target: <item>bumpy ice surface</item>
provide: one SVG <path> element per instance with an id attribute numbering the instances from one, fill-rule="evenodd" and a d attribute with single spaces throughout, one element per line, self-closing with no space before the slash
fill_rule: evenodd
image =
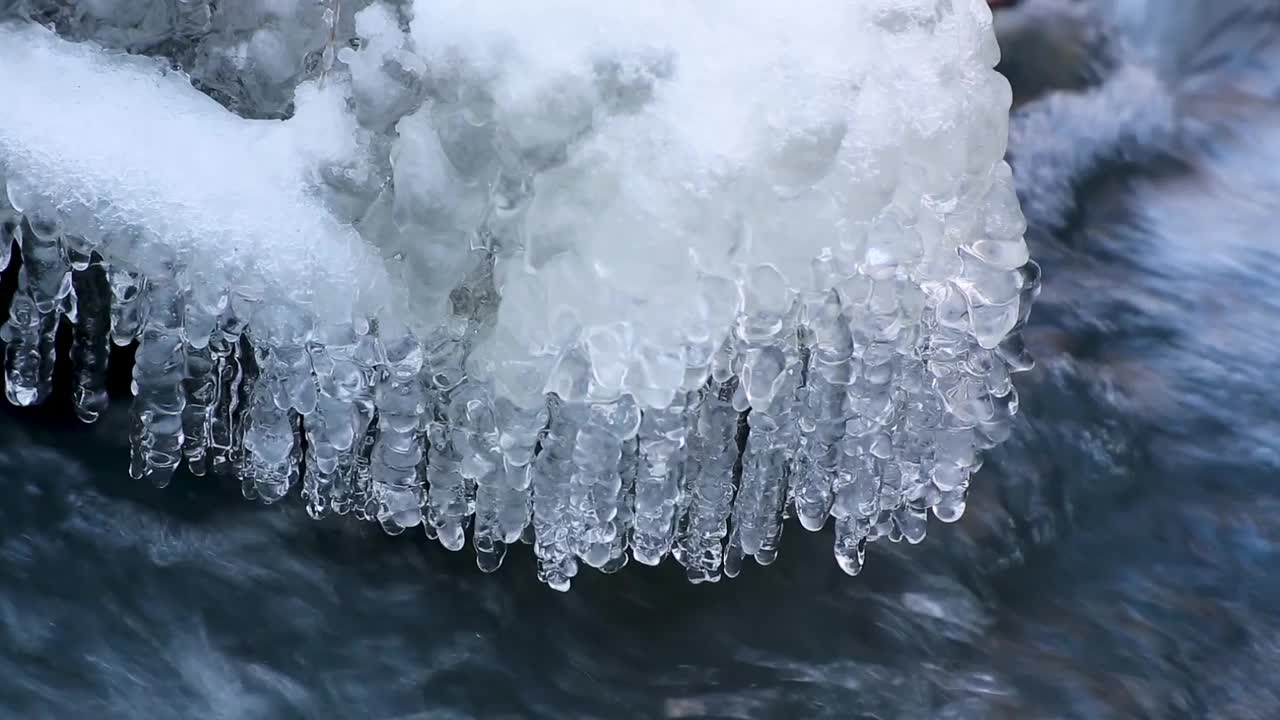
<path id="1" fill-rule="evenodd" d="M 765 565 L 776 556 L 786 512 L 814 531 L 834 519 L 836 560 L 856 574 L 868 540 L 923 540 L 928 515 L 957 520 L 981 450 L 1003 440 L 1018 402 L 1009 375 L 1030 365 L 1017 335 L 1038 286 L 1004 153 L 1010 88 L 992 68 L 998 56 L 987 5 L 979 0 L 736 2 L 731 13 L 699 3 L 488 2 L 422 1 L 333 6 L 317 14 L 279 4 L 176 13 L 130 26 L 116 2 L 51 23 L 64 37 L 23 22 L 0 26 L 0 93 L 38 111 L 0 120 L 0 217 L 22 251 L 21 285 L 3 333 L 9 400 L 28 405 L 48 395 L 58 319 L 74 323 L 78 412 L 90 420 L 101 410 L 106 341 L 138 342 L 133 473 L 164 482 L 184 457 L 192 471 L 236 472 L 247 495 L 273 502 L 298 484 L 312 514 L 353 512 L 395 533 L 420 525 L 450 549 L 462 548 L 469 527 L 480 567 L 496 569 L 510 543 L 532 542 L 543 580 L 564 590 L 582 563 L 608 571 L 673 555 L 697 582 L 737 574 L 748 555 Z M 254 54 L 264 47 L 312 53 L 292 74 Z M 179 71 L 121 50 L 161 53 L 186 60 L 195 86 Z M 233 20 L 265 13 L 275 19 L 246 42 Z M 237 82 L 212 85 L 212 65 L 234 55 Z M 282 85 L 292 90 L 291 117 L 274 118 Z M 140 27 L 166 42 L 138 44 Z"/>

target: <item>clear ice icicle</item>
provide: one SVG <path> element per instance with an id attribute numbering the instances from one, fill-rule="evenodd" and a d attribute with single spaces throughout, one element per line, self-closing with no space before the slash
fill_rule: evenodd
<path id="1" fill-rule="evenodd" d="M 706 391 L 695 416 L 696 430 L 691 449 L 697 449 L 688 466 L 690 499 L 687 512 L 681 523 L 677 556 L 692 582 L 714 582 L 720 579 L 723 565 L 723 547 L 734 498 L 734 469 L 739 456 L 737 442 L 740 414 L 731 403 L 739 382 L 735 376 L 721 383 L 715 383 Z"/>
<path id="2" fill-rule="evenodd" d="M 457 429 L 458 425 L 449 411 L 449 391 L 437 391 L 436 420 L 430 423 L 428 431 L 430 450 L 427 469 L 428 485 L 427 505 L 428 515 L 428 532 L 440 541 L 449 550 L 461 550 L 465 542 L 465 524 L 473 503 L 471 482 L 463 474 L 463 456 L 458 444 L 463 441 Z"/>
<path id="3" fill-rule="evenodd" d="M 238 468 L 242 489 L 247 498 L 273 503 L 283 498 L 297 479 L 298 461 L 297 412 L 287 407 L 282 407 L 277 402 L 276 386 L 284 381 L 278 376 L 282 366 L 274 362 L 269 350 L 255 348 L 255 362 L 260 371 L 248 396 L 243 419 L 243 458 Z"/>
<path id="4" fill-rule="evenodd" d="M 742 471 L 732 517 L 732 527 L 725 559 L 725 573 L 731 577 L 738 575 L 743 557 L 754 557 L 762 566 L 771 563 L 776 556 L 788 483 L 796 450 L 797 429 L 795 417 L 801 371 L 793 326 L 784 325 L 780 333 L 761 343 L 748 343 L 735 397 L 735 405 L 750 404 L 751 411 L 747 418 L 748 436 L 741 460 Z"/>
<path id="5" fill-rule="evenodd" d="M 39 403 L 48 395 L 52 372 L 52 360 L 45 361 L 45 349 L 52 353 L 52 339 L 56 330 L 56 314 L 39 312 L 24 266 L 19 272 L 17 291 L 11 301 L 8 319 L 0 330 L 0 338 L 5 344 L 5 371 L 7 400 L 15 405 L 27 406 Z"/>
<path id="6" fill-rule="evenodd" d="M 186 374 L 183 380 L 183 389 L 186 396 L 182 419 L 184 437 L 183 452 L 188 468 L 194 475 L 203 476 L 208 472 L 207 449 L 210 442 L 211 425 L 217 387 L 217 369 L 210 343 L 206 341 L 201 347 L 195 347 L 188 344 L 185 350 Z"/>
<path id="7" fill-rule="evenodd" d="M 47 219 L 23 223 L 17 235 L 21 240 L 22 258 L 17 291 L 11 304 L 9 317 L 0 333 L 0 339 L 6 343 L 6 396 L 15 405 L 33 405 L 42 402 L 51 393 L 56 354 L 56 332 L 60 315 L 74 310 L 74 297 L 69 266 L 60 247 L 55 224 Z"/>
<path id="8" fill-rule="evenodd" d="M 77 311 L 73 331 L 72 357 L 74 376 L 73 400 L 77 416 L 84 422 L 95 422 L 106 408 L 108 401 L 106 389 L 107 367 L 110 349 L 110 289 L 105 268 L 97 261 L 89 263 L 84 269 L 73 271 L 73 286 L 77 301 Z"/>
<path id="9" fill-rule="evenodd" d="M 214 387 L 212 403 L 210 409 L 208 445 L 206 455 L 210 470 L 221 476 L 233 475 L 234 458 L 242 436 L 242 404 L 244 369 L 241 362 L 242 344 L 239 336 L 229 331 L 229 318 L 224 316 L 210 341 L 209 348 L 213 361 Z"/>
<path id="10" fill-rule="evenodd" d="M 370 423 L 373 405 L 373 370 L 357 363 L 355 337 L 349 329 L 344 329 L 340 336 L 336 333 L 327 345 L 315 344 L 310 348 L 311 362 L 318 388 L 318 396 L 314 412 L 305 421 L 307 452 L 303 492 L 308 512 L 318 518 L 330 512 L 343 514 L 352 509 L 357 446 Z"/>
<path id="11" fill-rule="evenodd" d="M 639 464 L 636 477 L 631 552 L 635 560 L 646 565 L 656 565 L 670 552 L 675 536 L 678 513 L 683 508 L 685 497 L 684 478 L 688 423 L 686 413 L 691 399 L 697 399 L 696 395 L 682 394 L 669 407 L 646 410 L 640 422 L 639 435 Z"/>
<path id="12" fill-rule="evenodd" d="M 805 390 L 796 421 L 802 436 L 802 457 L 791 480 L 789 495 L 800 524 L 808 530 L 819 530 L 826 522 L 834 500 L 833 485 L 842 465 L 840 442 L 844 434 L 847 411 L 847 387 L 856 377 L 858 370 L 847 321 L 842 314 L 838 296 L 833 291 L 817 308 L 809 319 L 807 337 L 810 341 Z"/>
<path id="13" fill-rule="evenodd" d="M 554 395 L 548 398 L 549 422 L 547 430 L 542 439 L 541 448 L 533 467 L 533 510 L 534 548 L 538 561 L 538 578 L 557 591 L 567 591 L 578 567 L 571 545 L 572 517 L 569 477 L 573 474 L 573 449 L 578 431 L 585 419 L 586 407 L 564 402 Z"/>
<path id="14" fill-rule="evenodd" d="M 451 401 L 454 392 L 462 392 L 465 376 L 462 366 L 465 350 L 459 331 L 461 323 L 447 322 L 429 334 L 423 344 L 425 352 L 423 379 L 429 392 L 428 405 L 424 417 L 429 448 L 426 466 L 426 522 L 424 529 L 428 536 L 439 540 L 448 550 L 460 550 L 465 543 L 465 530 L 467 519 L 474 511 L 475 483 L 463 474 L 463 455 L 467 441 L 465 428 L 459 427 L 465 413 L 464 403 L 454 405 Z"/>
<path id="15" fill-rule="evenodd" d="M 487 573 L 497 570 L 505 557 L 507 542 L 501 527 L 505 486 L 504 467 L 495 408 L 486 387 L 478 383 L 465 383 L 451 397 L 451 417 L 456 419 L 458 431 L 454 435 L 454 443 L 460 447 L 463 458 L 460 468 L 460 474 L 475 486 L 475 497 L 473 543 L 479 568 Z"/>
<path id="16" fill-rule="evenodd" d="M 377 410 L 377 438 L 373 446 L 369 467 L 372 499 L 376 505 L 376 519 L 387 533 L 396 534 L 421 524 L 424 499 L 424 479 L 421 466 L 424 458 L 423 426 L 428 407 L 426 395 L 421 378 L 424 356 L 421 345 L 412 337 L 384 345 L 386 358 L 375 391 L 375 406 Z"/>
<path id="17" fill-rule="evenodd" d="M 546 404 L 528 408 L 522 407 L 505 398 L 498 397 L 494 402 L 498 427 L 498 441 L 503 463 L 501 501 L 498 519 L 500 531 L 507 545 L 517 542 L 531 522 L 533 462 L 539 441 L 548 424 L 548 408 Z"/>
<path id="18" fill-rule="evenodd" d="M 641 411 L 632 398 L 625 397 L 612 403 L 593 403 L 588 406 L 573 440 L 572 459 L 572 473 L 569 479 L 570 542 L 577 557 L 594 568 L 602 568 L 620 557 L 616 549 L 623 547 L 616 540 L 629 529 L 619 525 L 619 508 L 623 504 L 621 466 L 623 444 L 635 436 L 641 423 Z"/>
<path id="19" fill-rule="evenodd" d="M 156 281 L 149 284 L 139 300 L 145 307 L 147 320 L 142 329 L 133 372 L 134 399 L 133 404 L 132 456 L 129 473 L 135 478 L 149 477 L 158 486 L 166 485 L 181 460 L 183 440 L 182 415 L 185 405 L 183 382 L 186 374 L 185 342 L 182 336 L 182 300 L 175 282 Z"/>
<path id="20" fill-rule="evenodd" d="M 142 328 L 146 306 L 141 300 L 142 291 L 146 283 L 145 278 L 136 273 L 114 267 L 108 267 L 109 283 L 113 297 L 111 304 L 111 337 L 114 344 L 121 346 L 126 346 L 137 340 Z"/>

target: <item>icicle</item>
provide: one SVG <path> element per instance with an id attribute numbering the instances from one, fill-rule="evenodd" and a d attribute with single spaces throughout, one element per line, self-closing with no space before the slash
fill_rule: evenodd
<path id="1" fill-rule="evenodd" d="M 53 336 L 56 329 L 56 315 L 52 313 L 40 313 L 32 293 L 25 266 L 19 272 L 17 290 L 11 302 L 8 320 L 0 330 L 0 338 L 5 344 L 5 373 L 7 398 L 13 405 L 26 406 L 38 404 L 47 396 L 49 389 L 45 368 L 53 364 L 44 360 L 42 348 L 46 343 L 44 338 Z"/>
<path id="2" fill-rule="evenodd" d="M 427 472 L 428 487 L 426 532 L 449 550 L 460 550 L 465 543 L 465 526 L 468 516 L 474 512 L 474 488 L 462 472 L 463 451 L 466 440 L 465 436 L 456 438 L 450 412 L 450 399 L 465 376 L 462 367 L 464 347 L 454 328 L 442 328 L 430 336 L 426 342 L 428 362 L 427 367 L 432 396 L 427 434 L 430 442 Z"/>
<path id="3" fill-rule="evenodd" d="M 210 410 L 207 463 L 211 471 L 218 475 L 227 476 L 232 475 L 234 454 L 241 441 L 241 404 L 243 369 L 240 360 L 240 339 L 234 321 L 225 315 L 219 319 L 218 328 L 212 336 L 209 347 L 214 366 L 213 371 L 214 390 Z"/>
<path id="4" fill-rule="evenodd" d="M 788 482 L 797 445 L 796 413 L 801 372 L 797 324 L 798 304 L 788 301 L 789 293 L 778 271 L 771 266 L 759 266 L 750 273 L 745 310 L 735 326 L 739 363 L 738 373 L 740 380 L 733 399 L 735 410 L 750 411 L 748 419 L 749 430 L 741 461 L 742 469 L 732 516 L 733 523 L 725 558 L 725 573 L 731 577 L 738 575 L 742 558 L 749 555 L 763 565 L 772 562 L 776 555 Z"/>
<path id="5" fill-rule="evenodd" d="M 635 485 L 639 468 L 639 447 L 638 434 L 622 441 L 618 472 L 621 487 L 615 522 L 615 536 L 610 546 L 609 559 L 600 569 L 603 573 L 613 573 L 623 568 L 629 560 L 630 539 L 634 523 Z"/>
<path id="6" fill-rule="evenodd" d="M 840 444 L 837 473 L 833 483 L 833 499 L 832 515 L 836 520 L 837 544 L 837 559 L 847 572 L 852 568 L 861 569 L 861 554 L 855 564 L 850 553 L 858 542 L 841 542 L 842 533 L 859 541 L 875 539 L 879 532 L 882 503 L 886 500 L 892 501 L 898 490 L 891 479 L 886 486 L 881 459 L 888 456 L 890 448 L 888 436 L 880 425 L 858 411 L 871 412 L 871 403 L 855 399 L 857 394 L 863 392 L 874 393 L 875 387 L 864 378 L 857 382 L 850 391 L 851 418 L 846 422 L 846 434 Z"/>
<path id="7" fill-rule="evenodd" d="M 73 399 L 77 416 L 84 422 L 95 422 L 107 406 L 106 378 L 110 344 L 110 301 L 111 295 L 106 272 L 100 261 L 96 261 L 73 273 L 73 284 L 77 302 L 77 316 L 74 327 L 71 353 L 75 377 Z"/>
<path id="8" fill-rule="evenodd" d="M 490 394 L 485 386 L 478 383 L 464 383 L 451 398 L 450 417 L 458 429 L 454 436 L 454 442 L 462 457 L 460 474 L 475 485 L 475 515 L 473 531 L 473 543 L 476 553 L 477 564 L 482 571 L 492 572 L 498 569 L 505 557 L 506 542 L 501 529 L 502 496 L 504 489 L 504 470 L 496 414 Z"/>
<path id="9" fill-rule="evenodd" d="M 73 280 L 72 297 L 74 297 L 74 273 L 86 270 L 93 262 L 101 263 L 100 257 L 95 257 L 93 246 L 82 237 L 74 234 L 63 234 L 60 239 L 64 260 L 73 272 Z M 70 310 L 67 315 L 74 315 L 76 311 Z"/>
<path id="10" fill-rule="evenodd" d="M 51 220 L 28 217 L 19 230 L 23 263 L 19 271 L 18 288 L 10 308 L 10 315 L 0 335 L 6 344 L 6 395 L 11 403 L 23 406 L 39 404 L 50 395 L 56 358 L 56 333 L 59 315 L 74 312 L 74 299 L 70 269 L 59 245 L 56 226 Z"/>
<path id="11" fill-rule="evenodd" d="M 544 405 L 532 408 L 522 408 L 504 398 L 497 398 L 494 404 L 497 415 L 500 448 L 503 459 L 503 481 L 498 519 L 499 529 L 506 544 L 516 543 L 530 525 L 532 509 L 532 467 L 539 440 L 549 422 L 548 407 Z"/>
<path id="12" fill-rule="evenodd" d="M 363 439 L 372 415 L 372 370 L 357 363 L 355 357 L 356 343 L 354 335 L 348 327 L 342 337 L 332 336 L 328 345 L 314 344 L 309 350 L 319 392 L 316 409 L 306 422 L 307 458 L 303 492 L 309 514 L 317 518 L 331 511 L 342 515 L 352 509 L 356 445 Z"/>
<path id="13" fill-rule="evenodd" d="M 271 356 L 274 363 L 273 374 L 274 382 L 273 389 L 275 402 L 278 406 L 293 410 L 304 416 L 312 413 L 315 409 L 318 397 L 316 382 L 312 372 L 311 357 L 307 349 L 304 338 L 299 337 L 287 343 L 273 345 L 274 349 Z"/>
<path id="14" fill-rule="evenodd" d="M 454 435 L 454 446 L 462 452 L 461 475 L 475 485 L 473 542 L 477 555 L 477 563 L 483 571 L 492 572 L 500 566 L 505 556 L 507 546 L 518 541 L 529 521 L 531 488 L 529 466 L 539 434 L 546 424 L 545 408 L 529 410 L 518 408 L 505 400 L 494 401 L 487 386 L 467 382 L 456 390 L 451 401 L 451 419 L 463 431 Z M 466 440 L 466 445 L 460 443 L 460 436 Z"/>
<path id="15" fill-rule="evenodd" d="M 314 329 L 314 318 L 299 306 L 279 302 L 263 303 L 258 288 L 240 286 L 230 299 L 230 312 L 235 318 L 253 318 L 252 334 L 248 336 L 257 373 L 256 378 L 245 377 L 249 391 L 243 435 L 244 461 L 238 469 L 243 493 L 269 503 L 281 500 L 299 479 L 302 450 L 301 416 L 315 410 L 317 392 L 309 354 L 305 351 Z"/>
<path id="16" fill-rule="evenodd" d="M 351 376 L 350 396 L 356 411 L 350 472 L 342 472 L 341 478 L 349 478 L 349 509 L 359 520 L 376 521 L 379 509 L 377 499 L 372 492 L 371 469 L 373 449 L 378 437 L 378 412 L 376 406 L 376 389 L 382 375 L 382 367 L 386 361 L 385 351 L 376 336 L 376 323 L 369 322 L 364 332 L 357 331 L 356 340 L 350 356 L 355 375 Z M 340 469 L 344 466 L 340 455 Z M 346 511 L 335 508 L 340 514 Z"/>
<path id="17" fill-rule="evenodd" d="M 74 318 L 75 305 L 70 266 L 59 235 L 60 230 L 56 215 L 52 208 L 46 208 L 38 212 L 29 212 L 23 238 L 23 267 L 27 272 L 33 297 L 39 312 L 64 314 Z"/>
<path id="18" fill-rule="evenodd" d="M 886 464 L 886 474 L 892 477 L 901 490 L 900 500 L 894 507 L 891 520 L 904 539 L 913 544 L 923 541 L 926 534 L 928 511 L 940 498 L 940 491 L 931 481 L 928 471 L 931 455 L 936 455 L 938 447 L 931 441 L 936 439 L 937 418 L 942 417 L 937 396 L 929 391 L 924 363 L 912 358 L 899 357 L 895 370 L 896 394 L 902 398 L 896 412 L 896 421 L 892 436 L 894 458 Z M 974 433 L 969 431 L 966 440 L 976 453 Z"/>
<path id="19" fill-rule="evenodd" d="M 377 439 L 376 383 L 380 377 L 380 367 L 386 361 L 381 345 L 373 335 L 367 332 L 358 335 L 350 357 L 354 374 L 348 378 L 350 395 L 355 412 L 354 442 L 351 454 L 351 466 L 349 472 L 344 469 L 343 456 L 340 456 L 340 478 L 344 478 L 349 490 L 348 503 L 345 508 L 334 508 L 340 514 L 350 511 L 360 520 L 373 521 L 377 514 L 376 500 L 371 495 L 371 461 L 374 445 Z"/>
<path id="20" fill-rule="evenodd" d="M 689 470 L 691 474 L 689 509 L 681 525 L 677 559 L 686 569 L 691 582 L 714 582 L 719 580 L 723 561 L 723 542 L 726 535 L 734 496 L 734 468 L 739 456 L 737 442 L 740 414 L 733 408 L 731 400 L 738 386 L 738 378 L 732 377 L 722 383 L 716 383 L 706 392 L 697 417 L 695 442 L 698 449 L 697 455 L 692 457 Z"/>
<path id="21" fill-rule="evenodd" d="M 865 548 L 870 530 L 869 521 L 863 518 L 851 516 L 837 517 L 834 524 L 834 553 L 837 563 L 846 574 L 853 576 L 859 574 L 864 566 L 865 558 Z"/>
<path id="22" fill-rule="evenodd" d="M 135 478 L 150 477 L 157 486 L 166 486 L 182 457 L 183 433 L 181 417 L 186 403 L 182 385 L 186 369 L 182 324 L 183 303 L 176 282 L 157 280 L 148 284 L 141 298 L 145 308 L 146 322 L 142 330 L 133 373 L 134 388 L 131 475 Z"/>
<path id="23" fill-rule="evenodd" d="M 749 432 L 741 460 L 742 468 L 738 492 L 733 509 L 733 526 L 725 560 L 725 573 L 731 577 L 737 576 L 743 556 L 754 557 L 762 566 L 771 563 L 776 556 L 778 539 L 782 528 L 782 513 L 795 450 L 795 421 L 796 393 L 800 372 L 798 356 L 775 346 L 767 349 L 754 358 L 749 355 L 737 393 L 755 405 L 747 417 Z M 753 392 L 762 391 L 773 394 L 752 398 Z"/>
<path id="24" fill-rule="evenodd" d="M 146 280 L 139 274 L 113 267 L 108 267 L 108 276 L 113 298 L 111 306 L 111 334 L 113 343 L 119 346 L 126 346 L 137 340 L 144 321 L 145 304 L 140 301 L 140 297 L 146 285 Z"/>
<path id="25" fill-rule="evenodd" d="M 184 337 L 186 344 L 187 373 L 183 383 L 186 400 L 183 415 L 184 445 L 183 450 L 189 470 L 195 475 L 202 476 L 208 471 L 212 440 L 212 425 L 218 400 L 219 353 L 216 336 L 220 335 L 219 322 L 228 305 L 227 297 L 201 274 L 186 279 L 187 300 L 184 311 Z"/>
<path id="26" fill-rule="evenodd" d="M 966 497 L 967 485 L 963 485 L 953 489 L 941 492 L 938 501 L 932 508 L 933 513 L 941 522 L 950 523 L 958 521 L 964 513 L 966 506 Z"/>
<path id="27" fill-rule="evenodd" d="M 577 571 L 577 562 L 570 546 L 571 520 L 569 477 L 573 474 L 573 450 L 578 430 L 584 419 L 586 411 L 584 407 L 563 402 L 555 394 L 548 397 L 549 426 L 542 440 L 542 448 L 533 466 L 533 525 L 535 536 L 534 550 L 538 560 L 538 578 L 557 591 L 567 591 Z"/>
<path id="28" fill-rule="evenodd" d="M 595 568 L 603 568 L 615 558 L 613 551 L 619 536 L 618 509 L 623 502 L 620 469 L 622 443 L 636 435 L 641 421 L 641 412 L 633 399 L 626 397 L 611 403 L 593 403 L 587 407 L 573 442 L 572 459 L 572 472 L 569 478 L 570 545 L 578 558 Z"/>
<path id="29" fill-rule="evenodd" d="M 388 341 L 383 347 L 386 359 L 375 392 L 378 431 L 370 460 L 370 493 L 376 505 L 376 519 L 388 534 L 397 534 L 422 523 L 423 479 L 420 466 L 424 456 L 422 421 L 428 409 L 426 396 L 420 376 L 424 360 L 422 346 L 412 336 Z"/>
<path id="30" fill-rule="evenodd" d="M 296 412 L 287 407 L 281 407 L 276 401 L 277 387 L 283 380 L 279 377 L 280 365 L 273 360 L 272 349 L 254 346 L 255 362 L 261 373 L 251 385 L 244 418 L 243 442 L 244 458 L 238 469 L 243 491 L 247 498 L 273 503 L 286 496 L 297 473 L 295 425 Z"/>
<path id="31" fill-rule="evenodd" d="M 364 521 L 376 521 L 379 508 L 378 501 L 372 490 L 372 461 L 373 451 L 378 438 L 377 411 L 373 408 L 368 417 L 368 422 L 363 424 L 358 435 L 359 441 L 354 452 L 354 466 L 351 476 L 351 499 L 355 517 Z"/>
<path id="32" fill-rule="evenodd" d="M 678 513 L 684 504 L 684 463 L 686 454 L 688 425 L 686 412 L 694 395 L 682 394 L 667 408 L 645 410 L 639 428 L 639 466 L 635 483 L 634 520 L 631 541 L 632 557 L 643 564 L 656 565 L 670 552 L 674 539 Z"/>
<path id="33" fill-rule="evenodd" d="M 247 336 L 240 335 L 238 341 L 236 357 L 240 368 L 239 399 L 234 424 L 233 444 L 230 450 L 230 466 L 240 483 L 242 495 L 248 500 L 255 501 L 260 499 L 257 487 L 257 475 L 250 431 L 254 423 L 254 410 L 262 404 L 260 398 L 270 394 L 263 390 L 261 379 L 264 372 L 258 362 L 258 351 Z"/>
<path id="34" fill-rule="evenodd" d="M 183 428 L 184 436 L 183 453 L 186 459 L 188 469 L 196 476 L 204 476 L 208 470 L 207 454 L 210 441 L 212 416 L 214 411 L 215 395 L 217 387 L 217 369 L 209 342 L 200 347 L 186 346 L 186 375 L 183 381 L 183 388 L 186 398 L 183 414 Z"/>
<path id="35" fill-rule="evenodd" d="M 797 423 L 803 435 L 802 461 L 798 463 L 791 482 L 790 497 L 801 525 L 812 532 L 821 529 L 827 520 L 834 498 L 833 487 L 840 464 L 839 443 L 845 431 L 847 408 L 848 387 L 858 374 L 858 362 L 852 355 L 853 349 L 848 323 L 842 315 L 838 295 L 833 291 L 811 316 L 807 334 L 811 342 L 806 377 L 807 391 L 799 408 Z"/>
<path id="36" fill-rule="evenodd" d="M 429 424 L 428 435 L 430 446 L 427 473 L 429 481 L 427 502 L 428 520 L 428 534 L 437 539 L 449 550 L 460 550 L 465 543 L 465 523 L 474 502 L 469 481 L 462 473 L 463 455 L 458 448 L 455 427 L 446 415 L 439 415 Z M 441 392 L 438 396 L 440 405 L 448 402 L 449 392 Z M 436 412 L 443 413 L 448 411 L 443 409 Z"/>

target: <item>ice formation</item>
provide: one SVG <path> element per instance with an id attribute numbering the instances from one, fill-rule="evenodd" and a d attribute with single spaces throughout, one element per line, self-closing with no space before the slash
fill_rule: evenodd
<path id="1" fill-rule="evenodd" d="M 0 27 L 0 93 L 15 110 L 0 118 L 0 227 L 23 259 L 3 339 L 7 398 L 23 406 L 49 396 L 58 323 L 72 325 L 76 412 L 90 422 L 102 411 L 107 343 L 137 344 L 131 473 L 165 483 L 183 459 L 193 473 L 235 473 L 248 497 L 274 502 L 297 489 L 313 515 L 353 513 L 394 533 L 419 526 L 454 551 L 470 536 L 481 569 L 496 570 L 512 543 L 532 543 L 543 581 L 565 590 L 582 563 L 606 571 L 674 556 L 695 583 L 738 574 L 746 557 L 767 565 L 777 554 L 785 516 L 814 531 L 833 521 L 836 559 L 849 574 L 859 572 L 869 540 L 923 540 L 928 512 L 946 523 L 959 519 L 980 452 L 1005 438 L 1018 401 L 1009 376 L 1030 366 L 1018 334 L 1039 285 L 1004 152 L 1011 90 L 999 74 L 990 11 L 983 0 L 754 0 L 732 3 L 547 0 L 367 2 L 108 0 L 70 4 L 25 0 Z"/>

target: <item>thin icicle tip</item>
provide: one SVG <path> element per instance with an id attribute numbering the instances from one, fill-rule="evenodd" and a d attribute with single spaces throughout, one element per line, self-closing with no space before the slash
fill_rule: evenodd
<path id="1" fill-rule="evenodd" d="M 870 540 L 922 541 L 930 512 L 947 523 L 959 518 L 980 451 L 1003 440 L 1018 404 L 1009 375 L 1030 366 L 1017 335 L 1039 286 L 1004 151 L 1010 88 L 997 73 L 990 13 L 983 0 L 745 2 L 726 15 L 700 4 L 600 6 L 587 0 L 475 4 L 424 1 L 257 8 L 276 20 L 248 39 L 220 13 L 186 12 L 163 34 L 221 106 L 164 64 L 110 49 L 131 46 L 111 18 L 57 26 L 82 44 L 30 25 L 0 21 L 0 93 L 25 109 L 0 119 L 0 225 L 23 253 L 17 293 L 2 332 L 9 400 L 30 405 L 49 395 L 57 323 L 73 323 L 77 413 L 90 422 L 101 412 L 107 343 L 137 343 L 131 473 L 164 484 L 184 461 L 194 474 L 236 474 L 246 497 L 273 502 L 299 491 L 311 515 L 353 514 L 396 534 L 418 526 L 453 551 L 471 537 L 481 569 L 496 570 L 513 543 L 531 542 L 543 581 L 563 591 L 583 564 L 607 572 L 674 556 L 695 583 L 737 575 L 748 557 L 765 566 L 777 557 L 787 512 L 815 531 L 834 518 L 836 561 L 858 573 Z M 321 54 L 312 71 L 267 51 L 302 47 Z M 276 114 L 283 85 L 294 95 L 290 120 L 245 120 Z M 232 83 L 219 59 L 248 57 Z"/>

